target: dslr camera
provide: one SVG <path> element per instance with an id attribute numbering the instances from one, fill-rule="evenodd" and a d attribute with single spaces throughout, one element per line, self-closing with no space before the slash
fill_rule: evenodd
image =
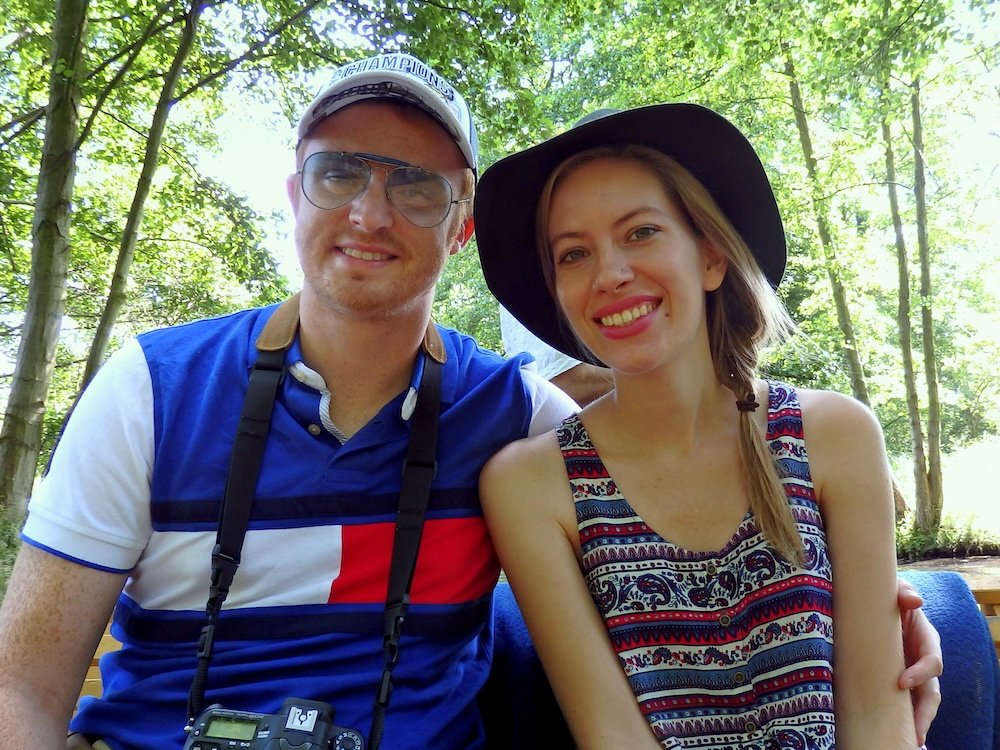
<path id="1" fill-rule="evenodd" d="M 364 738 L 358 731 L 337 726 L 333 722 L 334 712 L 329 704 L 317 701 L 291 698 L 285 700 L 277 714 L 264 714 L 226 709 L 216 704 L 205 709 L 193 723 L 183 750 L 365 750 Z"/>

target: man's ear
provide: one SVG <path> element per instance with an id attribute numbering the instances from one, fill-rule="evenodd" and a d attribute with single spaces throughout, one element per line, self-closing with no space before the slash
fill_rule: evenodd
<path id="1" fill-rule="evenodd" d="M 298 173 L 292 173 L 285 177 L 285 184 L 286 192 L 292 208 L 293 215 L 297 213 L 298 203 L 300 198 L 299 183 L 299 177 Z"/>
<path id="2" fill-rule="evenodd" d="M 474 232 L 474 219 L 470 214 L 458 228 L 457 232 L 455 237 L 449 254 L 453 255 L 460 251 L 468 242 L 471 238 Z"/>
<path id="3" fill-rule="evenodd" d="M 705 239 L 702 246 L 703 260 L 703 287 L 705 291 L 714 291 L 720 287 L 724 279 L 728 265 L 728 258 L 716 249 L 710 240 Z"/>

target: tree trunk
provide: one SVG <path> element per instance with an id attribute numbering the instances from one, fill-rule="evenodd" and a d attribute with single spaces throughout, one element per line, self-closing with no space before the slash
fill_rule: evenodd
<path id="1" fill-rule="evenodd" d="M 882 135 L 885 146 L 886 176 L 891 216 L 894 230 L 899 283 L 897 316 L 904 373 L 904 381 L 913 455 L 913 471 L 915 482 L 916 508 L 926 507 L 930 497 L 926 468 L 926 458 L 913 358 L 909 275 L 907 253 L 899 207 L 896 184 L 896 174 L 890 128 L 887 119 L 882 119 Z"/>
<path id="2" fill-rule="evenodd" d="M 843 352 L 848 368 L 853 394 L 855 398 L 870 407 L 870 401 L 863 369 L 857 348 L 856 337 L 844 287 L 840 278 L 840 268 L 827 216 L 822 201 L 818 172 L 800 88 L 795 75 L 795 70 L 790 51 L 786 46 L 785 51 L 786 57 L 785 72 L 788 77 L 792 105 L 811 188 L 812 204 L 824 256 L 824 263 L 831 286 L 839 325 L 843 338 Z"/>
<path id="3" fill-rule="evenodd" d="M 103 363 L 114 327 L 125 301 L 128 276 L 134 255 L 145 206 L 156 170 L 163 136 L 170 110 L 175 102 L 174 95 L 183 67 L 195 40 L 198 19 L 206 4 L 195 1 L 186 16 L 183 32 L 170 68 L 165 77 L 147 138 L 143 165 L 121 241 L 108 296 L 88 356 L 80 389 L 81 393 Z"/>
<path id="4" fill-rule="evenodd" d="M 80 92 L 81 64 L 88 0 L 57 0 L 54 15 L 49 99 L 46 111 L 46 123 L 32 234 L 32 259 L 28 300 L 11 390 L 0 435 L 0 509 L 12 514 L 22 513 L 32 488 L 41 441 L 42 422 L 54 365 L 56 348 L 65 304 L 65 289 L 70 247 L 70 218 L 76 159 Z"/>
<path id="5" fill-rule="evenodd" d="M 924 531 L 934 531 L 940 526 L 943 504 L 943 487 L 940 440 L 940 408 L 935 351 L 933 308 L 933 288 L 931 280 L 929 243 L 927 229 L 926 184 L 920 101 L 920 79 L 913 82 L 911 100 L 914 152 L 916 223 L 921 279 L 920 291 L 924 365 L 928 400 L 927 439 L 928 462 L 926 475 L 929 497 L 925 507 L 918 504 L 916 518 L 918 528 Z"/>

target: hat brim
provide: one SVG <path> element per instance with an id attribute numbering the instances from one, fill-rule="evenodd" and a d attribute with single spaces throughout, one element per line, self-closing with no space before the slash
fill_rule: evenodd
<path id="1" fill-rule="evenodd" d="M 778 287 L 786 263 L 786 243 L 782 221 L 766 173 L 755 151 L 742 133 L 718 113 L 696 104 L 670 103 L 627 110 L 586 122 L 542 143 L 501 160 L 485 170 L 479 182 L 475 203 L 475 228 L 482 268 L 488 287 L 504 307 L 539 338 L 563 353 L 584 361 L 597 362 L 591 353 L 582 348 L 561 314 L 546 285 L 535 245 L 535 213 L 542 189 L 555 167 L 572 154 L 597 146 L 634 144 L 648 146 L 672 157 L 704 185 L 755 256 L 771 286 Z"/>

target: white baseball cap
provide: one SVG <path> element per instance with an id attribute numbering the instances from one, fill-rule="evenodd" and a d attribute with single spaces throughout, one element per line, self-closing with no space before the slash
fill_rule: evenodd
<path id="1" fill-rule="evenodd" d="M 385 54 L 346 64 L 336 70 L 331 80 L 312 102 L 300 119 L 297 130 L 299 143 L 322 120 L 348 105 L 367 99 L 398 99 L 415 104 L 433 116 L 451 135 L 461 150 L 470 168 L 477 170 L 478 141 L 470 110 L 464 99 L 453 86 L 429 66 L 409 54 Z"/>

